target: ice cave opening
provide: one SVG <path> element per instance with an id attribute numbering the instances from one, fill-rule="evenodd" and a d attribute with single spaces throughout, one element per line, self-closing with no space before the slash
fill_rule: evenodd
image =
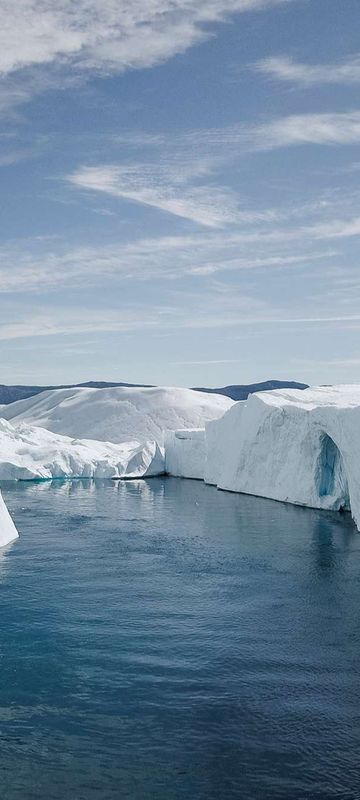
<path id="1" fill-rule="evenodd" d="M 321 447 L 319 463 L 319 484 L 318 488 L 320 497 L 331 497 L 334 501 L 334 509 L 350 511 L 350 502 L 348 484 L 342 456 L 339 449 L 333 440 L 328 434 L 324 433 L 321 438 Z"/>

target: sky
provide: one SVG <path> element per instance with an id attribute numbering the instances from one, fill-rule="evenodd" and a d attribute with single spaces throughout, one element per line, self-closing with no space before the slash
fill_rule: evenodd
<path id="1" fill-rule="evenodd" d="M 11 0 L 0 0 L 0 383 L 71 383 L 93 379 L 191 386 L 219 386 L 278 378 L 312 383 L 360 382 L 360 6 L 358 0 L 203 0 Z"/>

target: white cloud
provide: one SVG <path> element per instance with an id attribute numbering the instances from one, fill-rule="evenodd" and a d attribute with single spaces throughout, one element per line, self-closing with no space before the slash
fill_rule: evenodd
<path id="1" fill-rule="evenodd" d="M 360 110 L 345 112 L 296 114 L 267 120 L 254 124 L 239 123 L 221 128 L 199 129 L 168 137 L 141 132 L 124 132 L 119 141 L 127 147 L 127 163 L 101 164 L 80 167 L 66 178 L 75 186 L 137 201 L 210 226 L 264 220 L 275 221 L 278 215 L 277 209 L 264 210 L 244 209 L 238 204 L 235 193 L 221 186 L 215 186 L 212 177 L 221 174 L 225 165 L 240 161 L 250 153 L 265 152 L 286 147 L 306 145 L 344 146 L 360 143 Z M 149 161 L 143 164 L 135 162 L 133 150 L 145 146 L 150 147 Z M 113 147 L 116 136 L 110 143 Z M 324 203 L 330 202 L 325 198 Z"/>
<path id="2" fill-rule="evenodd" d="M 237 13 L 259 10 L 270 6 L 284 3 L 290 0 L 196 0 L 130 0 L 56 0 L 0 0 L 0 74 L 6 75 L 20 68 L 55 62 L 67 63 L 80 69 L 115 71 L 152 66 L 180 53 L 208 36 L 208 25 L 222 21 Z"/>
<path id="3" fill-rule="evenodd" d="M 355 84 L 360 83 L 360 54 L 338 63 L 320 64 L 308 64 L 297 62 L 287 56 L 276 56 L 263 59 L 257 62 L 254 66 L 255 70 L 269 77 L 286 82 L 296 83 L 306 86 L 310 86 L 320 84 Z"/>
<path id="4" fill-rule="evenodd" d="M 255 148 L 266 150 L 274 149 L 279 147 L 306 144 L 321 144 L 325 145 L 348 144 L 353 144 L 360 141 L 360 111 L 353 112 L 293 115 L 268 122 L 254 129 L 255 138 Z"/>
<path id="5" fill-rule="evenodd" d="M 168 237 L 161 240 L 145 241 L 131 245 L 100 249 L 90 248 L 66 253 L 57 257 L 53 254 L 21 265 L 18 255 L 5 271 L 0 266 L 0 286 L 6 292 L 6 280 L 13 281 L 12 288 L 21 292 L 18 300 L 15 294 L 4 303 L 0 327 L 0 340 L 34 337 L 47 337 L 66 334 L 70 337 L 86 334 L 130 334 L 142 331 L 149 335 L 168 335 L 188 329 L 198 330 L 235 328 L 239 330 L 252 326 L 257 330 L 282 326 L 290 327 L 316 325 L 343 326 L 360 325 L 355 292 L 353 303 L 345 309 L 341 307 L 341 288 L 332 296 L 313 297 L 309 295 L 310 281 L 304 294 L 299 297 L 296 287 L 302 279 L 299 275 L 279 272 L 264 284 L 261 279 L 251 280 L 251 270 L 242 281 L 236 275 L 234 282 L 210 278 L 192 283 L 175 284 L 160 282 L 155 290 L 152 280 L 149 292 L 140 294 L 135 280 L 151 275 L 152 269 L 159 279 L 163 269 L 165 276 L 170 261 L 180 270 L 191 263 L 203 249 L 198 237 L 189 237 L 189 241 Z M 71 292 L 71 304 L 67 303 L 58 291 L 52 303 L 43 308 L 40 300 L 26 295 L 32 287 L 41 291 L 56 287 L 56 279 L 58 288 L 66 286 Z M 127 286 L 120 307 L 116 308 L 109 302 L 110 278 L 131 277 L 134 283 Z M 331 283 L 327 264 L 316 271 L 310 254 L 308 263 L 299 262 L 308 269 L 307 276 L 315 281 L 314 286 L 329 288 Z M 263 257 L 262 266 L 266 269 L 276 266 L 296 268 L 296 256 L 287 256 L 277 266 L 275 257 Z M 83 305 L 83 284 L 90 290 L 93 280 L 96 291 L 89 295 L 92 299 L 90 307 Z M 221 236 L 210 234 L 207 255 L 220 245 Z M 261 267 L 260 257 L 252 266 L 248 258 L 247 268 Z M 104 291 L 107 299 L 103 307 Z M 352 273 L 358 273 L 355 265 Z M 217 257 L 221 260 L 220 248 Z"/>
<path id="6" fill-rule="evenodd" d="M 12 309 L 11 321 L 3 318 L 0 323 L 0 340 L 34 337 L 45 337 L 64 334 L 69 335 L 91 333 L 95 330 L 99 333 L 113 332 L 122 333 L 128 333 L 140 330 L 150 330 L 158 327 L 160 318 L 158 309 L 145 308 L 141 306 L 118 310 L 108 309 L 104 312 L 92 308 L 91 313 L 83 307 L 73 308 L 56 306 L 45 311 L 41 309 Z"/>
<path id="7" fill-rule="evenodd" d="M 208 227 L 221 227 L 233 224 L 268 221 L 273 222 L 280 218 L 277 209 L 256 209 L 242 207 L 240 200 L 234 191 L 221 185 L 216 185 L 215 177 L 226 162 L 233 162 L 249 152 L 269 151 L 280 148 L 309 144 L 322 145 L 348 145 L 360 142 L 360 110 L 344 113 L 326 113 L 290 115 L 253 125 L 239 124 L 217 129 L 195 130 L 168 138 L 139 132 L 134 138 L 130 133 L 123 134 L 121 141 L 136 148 L 147 142 L 151 147 L 152 153 L 149 161 L 142 163 L 135 161 L 133 152 L 126 163 L 100 164 L 93 166 L 81 166 L 65 179 L 78 189 L 101 193 L 143 204 Z"/>
<path id="8" fill-rule="evenodd" d="M 0 247 L 0 294 L 34 293 L 71 287 L 80 290 L 85 281 L 88 288 L 102 284 L 103 279 L 114 282 L 125 281 L 130 282 L 180 279 L 187 276 L 204 280 L 219 273 L 230 271 L 274 270 L 313 267 L 316 262 L 328 261 L 336 256 L 336 250 L 308 248 L 304 243 L 303 229 L 300 229 L 296 256 L 293 250 L 295 231 L 290 237 L 290 248 L 286 247 L 285 231 L 278 232 L 279 242 L 274 233 L 270 237 L 260 233 L 258 240 L 250 235 L 232 234 L 162 237 L 100 247 L 77 247 L 64 250 L 61 241 L 56 249 L 54 242 L 51 248 L 36 255 L 18 247 Z"/>
<path id="9" fill-rule="evenodd" d="M 249 125 L 241 123 L 229 127 L 190 132 L 185 138 L 189 146 L 198 147 L 203 152 L 207 151 L 209 155 L 219 152 L 219 148 L 230 147 L 237 150 L 238 155 L 244 152 L 269 151 L 277 148 L 308 144 L 329 145 L 346 145 L 360 143 L 360 111 L 355 110 L 350 112 L 328 113 L 311 113 L 290 115 L 269 120 L 259 124 Z"/>
<path id="10" fill-rule="evenodd" d="M 208 298 L 199 299 L 190 308 L 180 307 L 169 308 L 164 314 L 164 306 L 147 307 L 141 306 L 120 310 L 108 309 L 104 312 L 94 309 L 89 310 L 82 307 L 64 308 L 57 306 L 45 312 L 40 309 L 24 308 L 17 312 L 12 310 L 12 321 L 3 319 L 0 323 L 0 341 L 7 341 L 15 339 L 43 338 L 53 336 L 78 336 L 91 333 L 96 330 L 98 334 L 130 334 L 143 331 L 148 335 L 185 330 L 218 329 L 282 325 L 291 327 L 299 325 L 331 325 L 342 326 L 360 322 L 360 314 L 339 315 L 336 313 L 325 315 L 304 316 L 300 314 L 291 314 L 284 316 L 280 310 L 260 302 L 250 297 L 234 298 L 231 304 L 224 304 L 218 296 L 215 301 Z M 225 360 L 193 363 L 233 363 L 233 359 Z"/>
<path id="11" fill-rule="evenodd" d="M 82 167 L 68 177 L 69 182 L 77 188 L 104 193 L 115 197 L 140 203 L 208 227 L 221 227 L 230 223 L 258 221 L 269 215 L 265 213 L 248 211 L 239 209 L 236 194 L 229 189 L 211 184 L 198 183 L 210 170 L 206 162 L 199 160 L 190 163 L 176 158 L 171 161 L 143 164 L 113 165 L 90 167 Z"/>
<path id="12" fill-rule="evenodd" d="M 320 271 L 324 278 L 322 292 L 329 292 L 336 278 L 336 298 L 339 294 L 339 281 L 344 279 L 344 270 L 348 265 L 347 279 L 353 281 L 358 276 L 358 269 L 349 264 L 341 251 L 341 242 L 360 236 L 360 217 L 351 217 L 352 207 L 358 203 L 358 195 L 343 196 L 335 194 L 330 203 L 315 201 L 294 208 L 290 207 L 272 221 L 266 219 L 255 225 L 197 230 L 191 235 L 172 235 L 123 241 L 95 246 L 68 246 L 61 237 L 36 237 L 20 243 L 14 242 L 0 248 L 0 294 L 31 294 L 71 289 L 79 292 L 85 284 L 90 289 L 102 288 L 105 280 L 108 287 L 125 282 L 138 295 L 137 283 L 160 281 L 157 285 L 192 278 L 195 285 L 207 286 L 215 277 L 223 273 L 234 273 L 238 280 L 253 280 L 252 273 L 257 272 L 256 281 L 260 288 L 265 279 L 265 272 L 271 273 L 271 280 L 281 273 L 307 273 L 307 282 Z M 294 225 L 294 219 L 300 222 Z"/>
<path id="13" fill-rule="evenodd" d="M 228 190 L 217 187 L 196 186 L 181 170 L 177 176 L 170 173 L 168 168 L 143 164 L 138 165 L 118 166 L 114 165 L 93 167 L 83 167 L 69 177 L 69 181 L 78 188 L 106 193 L 116 197 L 147 205 L 205 226 L 214 227 L 235 221 L 237 213 L 235 196 Z M 194 173 L 196 178 L 196 168 L 194 164 Z"/>

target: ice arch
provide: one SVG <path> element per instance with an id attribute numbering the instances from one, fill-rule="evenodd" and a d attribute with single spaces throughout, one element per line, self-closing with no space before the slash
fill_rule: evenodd
<path id="1" fill-rule="evenodd" d="M 317 474 L 318 492 L 319 496 L 322 500 L 329 499 L 332 508 L 337 509 L 350 510 L 350 502 L 348 484 L 343 458 L 339 449 L 334 441 L 327 433 L 322 433 L 320 440 L 320 453 Z"/>

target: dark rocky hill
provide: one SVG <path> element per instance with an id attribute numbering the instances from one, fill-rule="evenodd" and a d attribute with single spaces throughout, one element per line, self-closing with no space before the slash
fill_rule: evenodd
<path id="1" fill-rule="evenodd" d="M 302 390 L 309 387 L 307 384 L 290 381 L 269 380 L 264 382 L 257 383 L 246 385 L 232 385 L 220 388 L 212 388 L 214 389 L 196 387 L 196 391 L 201 391 L 215 393 L 225 395 L 236 401 L 245 400 L 251 394 L 256 392 L 287 388 Z"/>

